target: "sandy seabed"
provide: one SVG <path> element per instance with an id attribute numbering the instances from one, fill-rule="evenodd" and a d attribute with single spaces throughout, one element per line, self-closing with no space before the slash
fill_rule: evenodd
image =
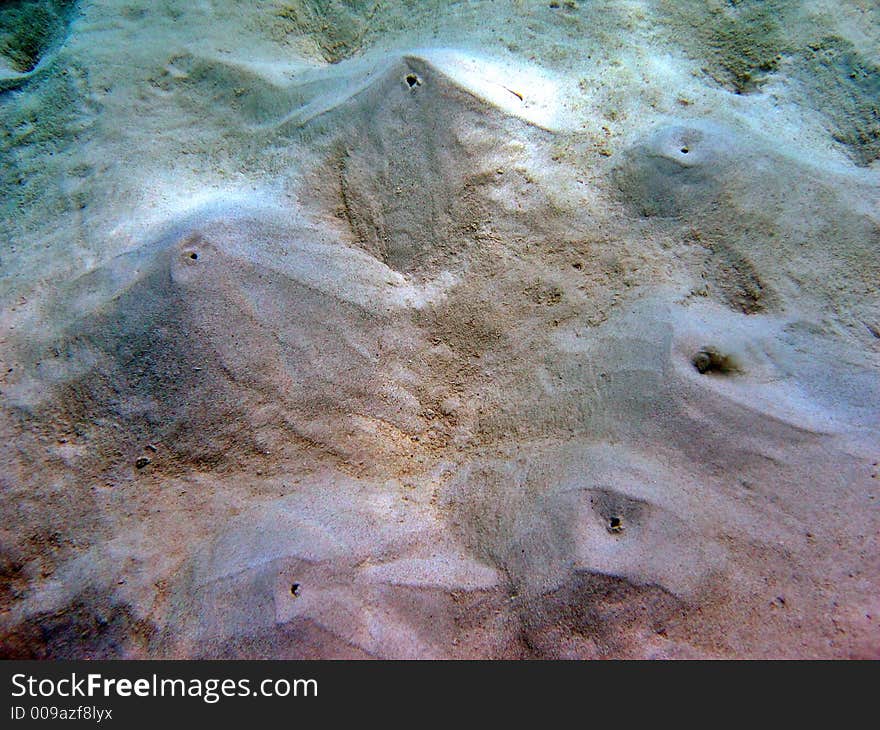
<path id="1" fill-rule="evenodd" d="M 880 8 L 871 0 L 356 1 L 352 0 L 13 0 L 0 3 L 0 642 L 0 656 L 47 658 L 510 658 L 880 658 Z"/>

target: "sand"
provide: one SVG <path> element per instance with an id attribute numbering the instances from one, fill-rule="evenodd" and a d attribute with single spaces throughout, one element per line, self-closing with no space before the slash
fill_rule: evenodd
<path id="1" fill-rule="evenodd" d="M 880 658 L 880 13 L 869 0 L 478 2 L 24 0 L 0 4 L 0 225 L 0 459 L 0 655 L 42 658 Z"/>

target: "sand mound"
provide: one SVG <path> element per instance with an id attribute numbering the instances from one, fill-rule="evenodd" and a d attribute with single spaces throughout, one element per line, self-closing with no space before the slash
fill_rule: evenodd
<path id="1" fill-rule="evenodd" d="M 16 87 L 34 78 L 51 63 L 54 53 L 66 38 L 69 26 L 76 12 L 77 0 L 13 0 L 4 3 L 0 11 L 0 90 Z"/>
<path id="2" fill-rule="evenodd" d="M 415 417 L 404 362 L 415 338 L 403 324 L 393 325 L 395 313 L 426 296 L 382 264 L 358 251 L 315 241 L 315 233 L 273 222 L 274 213 L 265 210 L 257 219 L 241 211 L 175 227 L 174 231 L 70 283 L 64 292 L 29 321 L 6 392 L 22 421 L 51 424 L 50 438 L 75 433 L 109 450 L 90 454 L 95 459 L 135 458 L 137 451 L 162 442 L 174 457 L 191 462 L 219 462 L 238 457 L 241 450 L 261 453 L 261 430 L 281 428 L 287 440 L 299 439 L 346 452 L 353 450 L 352 434 L 333 433 L 344 420 L 375 420 L 406 431 Z M 395 376 L 382 371 L 389 362 L 401 363 Z"/>

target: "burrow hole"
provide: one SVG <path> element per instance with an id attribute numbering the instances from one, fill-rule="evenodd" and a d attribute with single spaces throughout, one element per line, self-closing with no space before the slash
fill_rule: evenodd
<path id="1" fill-rule="evenodd" d="M 715 373 L 726 375 L 738 372 L 739 368 L 733 358 L 720 352 L 714 348 L 710 347 L 704 347 L 695 354 L 691 359 L 693 366 L 700 374 Z"/>
<path id="2" fill-rule="evenodd" d="M 405 80 L 408 85 L 410 89 L 417 87 L 421 85 L 421 80 L 415 73 L 411 73 L 406 75 Z"/>

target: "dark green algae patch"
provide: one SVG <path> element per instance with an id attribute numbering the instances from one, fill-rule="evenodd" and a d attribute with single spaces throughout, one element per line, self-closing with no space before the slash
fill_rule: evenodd
<path id="1" fill-rule="evenodd" d="M 76 9 L 76 0 L 0 0 L 0 74 L 8 76 L 29 74 L 37 68 L 48 52 L 63 42 Z"/>

